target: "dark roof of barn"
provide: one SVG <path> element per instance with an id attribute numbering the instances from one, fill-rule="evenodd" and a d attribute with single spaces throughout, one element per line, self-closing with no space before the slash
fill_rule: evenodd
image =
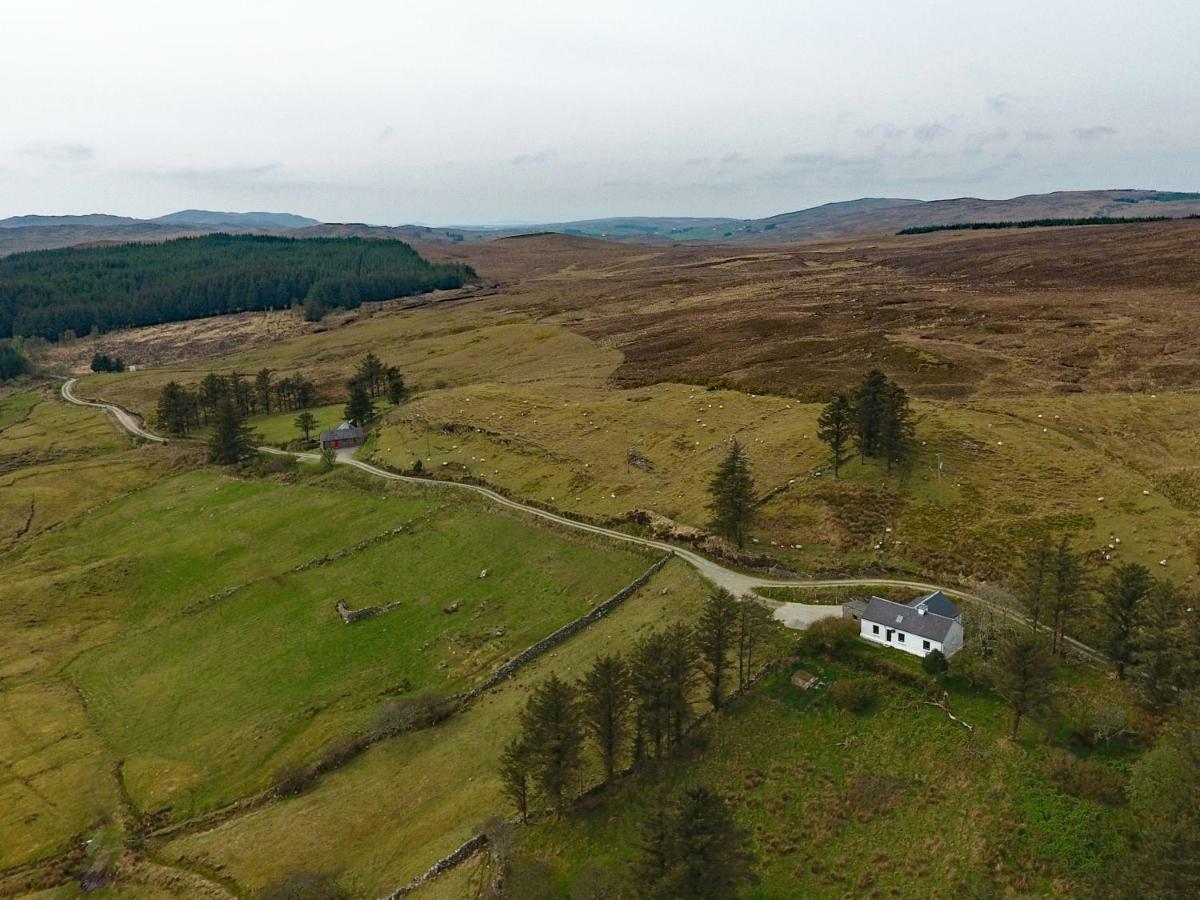
<path id="1" fill-rule="evenodd" d="M 914 606 L 903 604 L 877 597 L 872 597 L 861 617 L 862 621 L 868 621 L 940 642 L 944 641 L 955 619 L 931 612 L 922 613 Z"/>
<path id="2" fill-rule="evenodd" d="M 343 425 L 336 429 L 323 431 L 320 434 L 320 442 L 333 441 L 362 440 L 364 436 L 364 432 L 362 428 Z"/>

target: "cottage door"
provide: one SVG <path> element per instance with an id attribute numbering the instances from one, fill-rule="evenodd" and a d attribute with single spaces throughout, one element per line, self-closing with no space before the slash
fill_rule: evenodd
<path id="1" fill-rule="evenodd" d="M 894 630 L 889 628 L 886 632 L 886 641 L 890 643 L 893 639 Z"/>

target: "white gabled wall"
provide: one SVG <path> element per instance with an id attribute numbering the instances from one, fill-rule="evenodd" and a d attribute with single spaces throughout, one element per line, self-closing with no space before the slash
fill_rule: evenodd
<path id="1" fill-rule="evenodd" d="M 884 646 L 901 650 L 922 658 L 934 650 L 940 650 L 948 658 L 962 648 L 962 627 L 957 621 L 952 624 L 945 643 L 917 636 L 892 626 L 892 641 L 887 640 L 888 626 L 863 619 L 860 622 L 860 635 L 864 640 Z M 903 642 L 898 637 L 902 632 L 905 636 Z M 929 642 L 928 650 L 924 645 L 925 640 Z M 878 627 L 878 634 L 873 630 Z"/>

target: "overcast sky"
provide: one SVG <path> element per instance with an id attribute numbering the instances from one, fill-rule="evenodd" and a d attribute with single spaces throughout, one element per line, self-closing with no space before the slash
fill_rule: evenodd
<path id="1" fill-rule="evenodd" d="M 0 214 L 105 212 L 148 217 L 183 208 L 289 211 L 329 221 L 460 224 L 548 221 L 615 215 L 766 215 L 860 196 L 999 197 L 1058 189 L 1134 187 L 1200 191 L 1200 0 L 785 0 L 677 0 L 388 2 L 59 0 L 53 3 L 0 0 Z"/>

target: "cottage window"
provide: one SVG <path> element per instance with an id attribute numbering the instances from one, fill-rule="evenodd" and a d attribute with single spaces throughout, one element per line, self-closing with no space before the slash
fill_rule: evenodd
<path id="1" fill-rule="evenodd" d="M 927 651 L 930 650 L 931 645 L 929 640 L 925 640 L 924 642 L 923 640 L 923 649 Z"/>
<path id="2" fill-rule="evenodd" d="M 905 640 L 905 634 L 901 632 L 897 634 L 897 637 L 899 642 L 903 643 Z"/>
<path id="3" fill-rule="evenodd" d="M 880 629 L 879 625 L 876 624 L 872 626 L 872 633 L 877 635 L 880 633 Z"/>

